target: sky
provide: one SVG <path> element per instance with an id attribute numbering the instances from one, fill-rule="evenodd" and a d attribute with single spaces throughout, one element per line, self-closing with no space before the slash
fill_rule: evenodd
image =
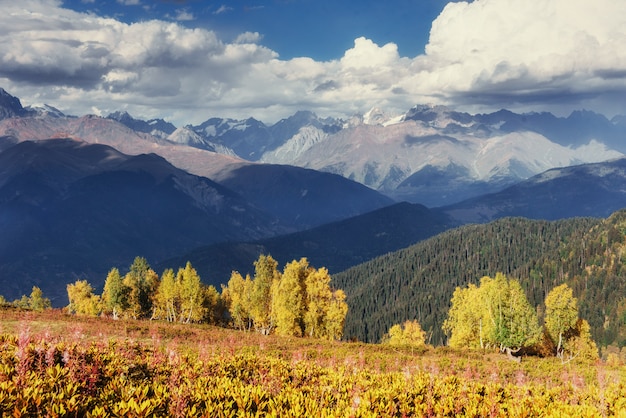
<path id="1" fill-rule="evenodd" d="M 520 112 L 549 111 L 564 117 L 574 110 L 586 109 L 612 116 L 626 113 L 626 0 L 475 0 L 470 2 L 438 0 L 246 0 L 242 1 L 168 0 L 0 0 L 0 86 L 27 105 L 50 104 L 71 115 L 94 114 L 104 116 L 121 109 L 140 119 L 162 118 L 179 126 L 200 123 L 212 117 L 254 118 L 271 124 L 300 110 L 310 110 L 322 117 L 331 116 L 345 118 L 377 107 L 391 114 L 401 114 L 417 104 L 443 105 L 471 113 L 495 111 L 504 108 Z"/>

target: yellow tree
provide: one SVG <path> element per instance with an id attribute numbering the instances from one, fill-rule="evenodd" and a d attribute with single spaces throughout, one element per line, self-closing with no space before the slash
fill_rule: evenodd
<path id="1" fill-rule="evenodd" d="M 67 285 L 67 290 L 69 302 L 67 309 L 70 313 L 95 316 L 99 315 L 101 311 L 100 297 L 93 293 L 93 287 L 85 280 L 77 280 L 75 283 Z"/>
<path id="2" fill-rule="evenodd" d="M 332 292 L 332 297 L 327 311 L 324 326 L 326 331 L 325 336 L 327 339 L 334 340 L 339 340 L 342 338 L 345 319 L 348 312 L 348 306 L 346 302 L 345 303 L 346 297 L 344 290 L 338 289 Z"/>
<path id="3" fill-rule="evenodd" d="M 235 327 L 242 330 L 249 330 L 252 324 L 251 313 L 251 302 L 252 282 L 249 275 L 244 279 L 239 272 L 233 271 L 226 287 L 223 287 L 222 294 L 222 298 L 227 307 L 234 326 Z"/>
<path id="4" fill-rule="evenodd" d="M 425 341 L 425 333 L 422 329 L 421 326 L 417 320 L 407 320 L 402 325 L 398 324 L 392 326 L 382 340 L 381 343 L 388 345 L 418 348 L 422 348 L 426 346 Z"/>
<path id="5" fill-rule="evenodd" d="M 577 300 L 573 295 L 572 289 L 565 283 L 551 290 L 546 297 L 545 302 L 545 326 L 548 333 L 556 345 L 556 355 L 561 357 L 563 353 L 563 339 L 565 334 L 576 326 L 578 319 L 578 313 Z"/>
<path id="6" fill-rule="evenodd" d="M 278 264 L 270 255 L 260 255 L 258 259 L 254 262 L 255 272 L 251 295 L 251 302 L 250 313 L 254 323 L 255 329 L 262 334 L 266 335 L 270 333 L 273 327 L 271 292 L 272 286 L 274 282 L 280 280 L 280 274 L 277 268 Z"/>
<path id="7" fill-rule="evenodd" d="M 112 268 L 107 275 L 102 296 L 103 309 L 107 314 L 110 313 L 114 319 L 118 319 L 120 313 L 126 309 L 126 299 L 128 291 L 125 287 L 118 269 L 116 268 Z"/>
<path id="8" fill-rule="evenodd" d="M 153 316 L 156 317 L 164 317 L 169 322 L 175 322 L 178 318 L 180 307 L 179 289 L 173 269 L 166 269 L 163 273 L 157 289 Z"/>
<path id="9" fill-rule="evenodd" d="M 304 332 L 304 315 L 306 303 L 305 300 L 305 281 L 310 269 L 307 258 L 303 258 L 299 261 L 292 261 L 285 266 L 284 271 L 280 280 L 276 282 L 272 292 L 272 304 L 276 327 L 276 331 L 279 335 L 302 336 Z"/>
<path id="10" fill-rule="evenodd" d="M 470 284 L 466 289 L 457 289 L 454 293 L 448 316 L 443 325 L 443 330 L 450 334 L 449 344 L 454 347 L 484 347 L 488 345 L 498 347 L 509 355 L 522 347 L 534 345 L 539 339 L 541 332 L 535 311 L 530 305 L 522 288 L 517 280 L 510 279 L 501 273 L 497 273 L 495 279 L 487 276 L 482 278 L 479 287 Z"/>
<path id="11" fill-rule="evenodd" d="M 578 313 L 577 300 L 573 295 L 572 289 L 565 283 L 551 290 L 546 297 L 545 302 L 546 309 L 544 325 L 548 334 L 556 345 L 556 355 L 563 361 L 570 361 L 574 359 L 583 362 L 592 362 L 598 359 L 598 352 L 597 347 L 591 337 L 589 324 L 584 320 L 579 318 Z"/>
<path id="12" fill-rule="evenodd" d="M 494 279 L 487 276 L 481 279 L 480 290 L 482 303 L 486 308 L 487 319 L 483 319 L 483 323 L 488 322 L 490 326 L 489 331 L 486 335 L 491 344 L 499 347 L 501 351 L 506 351 L 508 355 L 522 347 L 531 346 L 539 340 L 541 333 L 535 309 L 531 307 L 521 286 L 517 280 L 507 278 L 503 273 L 497 273 Z"/>
<path id="13" fill-rule="evenodd" d="M 223 315 L 223 305 L 221 300 L 220 295 L 215 287 L 211 285 L 207 286 L 203 286 L 203 293 L 202 304 L 203 310 L 205 314 L 205 321 L 211 324 L 216 324 L 222 319 Z"/>
<path id="14" fill-rule="evenodd" d="M 326 336 L 326 329 L 324 325 L 327 318 L 327 314 L 332 298 L 332 292 L 330 288 L 330 282 L 331 278 L 326 268 L 319 268 L 321 269 L 311 271 L 305 278 L 306 309 L 303 317 L 306 335 L 313 337 L 320 338 Z"/>
<path id="15" fill-rule="evenodd" d="M 41 289 L 37 286 L 33 286 L 31 294 L 29 300 L 29 305 L 30 309 L 37 311 L 41 311 L 47 309 L 51 307 L 51 303 L 50 299 L 44 297 Z"/>
<path id="16" fill-rule="evenodd" d="M 575 325 L 567 334 L 563 344 L 563 351 L 561 355 L 561 360 L 567 362 L 576 359 L 577 362 L 584 363 L 591 363 L 597 361 L 599 357 L 597 346 L 591 337 L 590 326 L 586 320 L 582 319 L 578 319 Z"/>
<path id="17" fill-rule="evenodd" d="M 181 314 L 179 320 L 188 323 L 192 321 L 199 322 L 205 317 L 205 311 L 203 305 L 203 290 L 200 278 L 196 271 L 189 261 L 184 268 L 179 269 L 176 280 L 179 287 L 180 303 Z"/>
<path id="18" fill-rule="evenodd" d="M 448 313 L 448 317 L 443 324 L 443 330 L 449 337 L 448 344 L 454 348 L 483 348 L 484 344 L 482 322 L 484 315 L 482 311 L 483 307 L 480 300 L 479 288 L 470 282 L 467 288 L 455 288 L 451 302 L 451 307 Z"/>

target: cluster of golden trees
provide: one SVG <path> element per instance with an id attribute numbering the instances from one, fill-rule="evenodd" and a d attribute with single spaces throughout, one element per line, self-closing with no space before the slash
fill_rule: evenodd
<path id="1" fill-rule="evenodd" d="M 166 269 L 160 278 L 156 272 L 151 269 L 145 258 L 136 257 L 127 274 L 122 276 L 117 268 L 112 268 L 106 278 L 102 295 L 95 294 L 92 286 L 85 280 L 79 280 L 67 286 L 69 304 L 66 309 L 71 313 L 90 315 L 109 315 L 116 319 L 120 318 L 145 319 L 162 319 L 172 322 L 206 322 L 215 323 L 220 318 L 224 308 L 221 303 L 220 296 L 214 286 L 207 286 L 202 283 L 199 275 L 189 262 L 175 274 L 173 269 Z"/>
<path id="2" fill-rule="evenodd" d="M 245 330 L 253 329 L 263 334 L 274 332 L 279 335 L 302 336 L 331 339 L 338 339 L 342 337 L 344 323 L 348 308 L 343 290 L 331 290 L 330 283 L 331 278 L 326 268 L 315 269 L 309 265 L 306 258 L 286 264 L 281 275 L 278 269 L 278 263 L 270 256 L 261 255 L 255 263 L 255 273 L 253 279 L 248 275 L 244 278 L 239 272 L 233 272 L 227 286 L 223 288 L 222 296 L 229 308 L 230 314 L 236 327 Z"/>
<path id="3" fill-rule="evenodd" d="M 408 320 L 401 324 L 396 324 L 391 327 L 381 340 L 381 344 L 399 347 L 424 348 L 426 347 L 426 334 L 417 320 Z"/>
<path id="4" fill-rule="evenodd" d="M 591 337 L 589 324 L 586 320 L 579 318 L 578 302 L 569 286 L 565 284 L 556 287 L 547 294 L 541 315 L 530 305 L 518 280 L 507 278 L 503 273 L 497 273 L 494 279 L 485 275 L 478 286 L 471 284 L 464 288 L 457 287 L 453 295 L 448 316 L 442 327 L 444 332 L 449 336 L 448 345 L 457 349 L 476 348 L 498 348 L 513 358 L 513 354 L 523 349 L 528 353 L 543 355 L 555 355 L 565 362 L 578 358 L 583 361 L 593 361 L 598 359 L 598 350 Z M 426 346 L 426 335 L 417 320 L 408 320 L 401 324 L 393 325 L 383 337 L 380 343 L 395 346 L 422 348 Z M 543 316 L 543 328 L 539 323 L 539 316 Z"/>
<path id="5" fill-rule="evenodd" d="M 478 286 L 471 284 L 464 288 L 456 288 L 452 300 L 448 316 L 443 325 L 443 329 L 449 336 L 448 344 L 452 347 L 461 348 L 475 348 L 496 347 L 510 354 L 523 348 L 542 354 L 554 354 L 566 362 L 575 358 L 594 360 L 598 358 L 597 347 L 591 338 L 589 324 L 578 316 L 577 299 L 573 296 L 572 289 L 565 284 L 556 287 L 549 292 L 545 299 L 545 311 L 543 315 L 543 328 L 539 324 L 539 316 L 534 308 L 530 305 L 518 280 L 508 278 L 499 272 L 494 279 L 485 275 Z"/>
<path id="6" fill-rule="evenodd" d="M 17 299 L 12 302 L 8 302 L 4 297 L 5 296 L 0 295 L 0 306 L 11 306 L 19 308 L 37 311 L 41 311 L 47 309 L 51 307 L 51 302 L 49 298 L 44 297 L 42 290 L 38 286 L 33 286 L 30 296 L 22 295 L 21 299 Z"/>
<path id="7" fill-rule="evenodd" d="M 261 255 L 254 264 L 255 272 L 254 279 L 247 275 L 245 280 L 239 272 L 233 272 L 227 286 L 223 287 L 221 295 L 213 286 L 204 285 L 196 271 L 189 262 L 176 273 L 171 269 L 165 270 L 160 279 L 144 258 L 136 257 L 128 273 L 122 277 L 116 267 L 108 273 L 102 295 L 95 294 L 92 286 L 83 279 L 67 286 L 69 302 L 67 309 L 70 313 L 93 315 L 109 315 L 115 318 L 160 319 L 172 322 L 206 322 L 215 324 L 223 321 L 243 330 L 255 330 L 263 334 L 276 333 L 280 335 L 306 336 L 340 340 L 348 308 L 343 290 L 332 290 L 330 286 L 331 278 L 326 268 L 314 269 L 305 258 L 287 264 L 281 274 L 278 270 L 278 264 L 270 255 Z"/>

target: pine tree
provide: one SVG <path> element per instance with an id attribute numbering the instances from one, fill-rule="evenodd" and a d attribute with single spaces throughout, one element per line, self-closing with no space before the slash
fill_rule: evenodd
<path id="1" fill-rule="evenodd" d="M 150 267 L 146 259 L 142 257 L 136 257 L 128 272 L 123 279 L 123 283 L 127 290 L 127 311 L 128 315 L 135 319 L 150 317 L 152 313 L 152 305 L 158 284 L 158 276 Z"/>

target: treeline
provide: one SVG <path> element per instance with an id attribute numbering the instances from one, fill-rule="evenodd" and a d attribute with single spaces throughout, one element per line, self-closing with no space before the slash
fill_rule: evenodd
<path id="1" fill-rule="evenodd" d="M 443 345 L 449 342 L 442 329 L 455 289 L 472 283 L 477 285 L 480 278 L 500 272 L 519 281 L 531 305 L 537 309 L 541 320 L 545 309 L 543 302 L 550 290 L 564 283 L 569 284 L 578 300 L 581 317 L 589 322 L 593 339 L 602 346 L 613 345 L 620 347 L 626 345 L 626 282 L 622 257 L 626 258 L 626 212 L 620 211 L 606 219 L 577 218 L 550 222 L 517 218 L 502 219 L 485 225 L 470 225 L 449 231 L 400 251 L 383 256 L 334 276 L 334 282 L 347 292 L 349 309 L 343 336 L 369 342 L 378 342 L 392 325 L 415 319 L 421 323 L 430 344 Z"/>
<path id="2" fill-rule="evenodd" d="M 227 286 L 223 286 L 220 293 L 214 286 L 203 284 L 197 272 L 189 262 L 175 273 L 173 269 L 166 269 L 160 277 L 150 266 L 145 258 L 136 257 L 128 272 L 122 276 L 117 268 L 112 268 L 106 278 L 102 294 L 96 294 L 94 288 L 85 280 L 79 280 L 67 286 L 69 304 L 65 309 L 72 314 L 98 316 L 109 316 L 114 318 L 162 320 L 170 322 L 193 323 L 205 323 L 235 327 L 247 331 L 253 330 L 265 334 L 275 333 L 280 335 L 305 336 L 334 340 L 342 338 L 344 322 L 348 309 L 343 290 L 330 289 L 331 278 L 326 267 L 317 269 L 310 266 L 306 258 L 286 264 L 282 273 L 278 269 L 278 264 L 270 255 L 261 255 L 254 263 L 256 275 L 243 278 L 239 272 L 233 272 Z"/>
<path id="3" fill-rule="evenodd" d="M 0 295 L 0 307 L 11 307 L 28 310 L 41 311 L 45 309 L 51 308 L 51 303 L 50 299 L 44 296 L 42 291 L 38 286 L 33 286 L 30 296 L 24 295 L 19 299 L 17 299 L 11 302 L 7 301 L 4 296 Z"/>
<path id="4" fill-rule="evenodd" d="M 73 314 L 97 316 L 110 316 L 115 319 L 121 318 L 134 319 L 159 319 L 182 322 L 198 322 L 217 323 L 225 310 L 215 287 L 203 285 L 197 272 L 189 263 L 183 268 L 179 268 L 177 273 L 170 269 L 164 271 L 161 277 L 152 269 L 145 258 L 137 256 L 126 274 L 122 276 L 118 268 L 112 268 L 107 275 L 101 295 L 95 293 L 95 289 L 85 280 L 79 280 L 66 286 L 69 303 L 65 310 Z M 169 305 L 173 304 L 175 316 L 166 316 Z"/>

